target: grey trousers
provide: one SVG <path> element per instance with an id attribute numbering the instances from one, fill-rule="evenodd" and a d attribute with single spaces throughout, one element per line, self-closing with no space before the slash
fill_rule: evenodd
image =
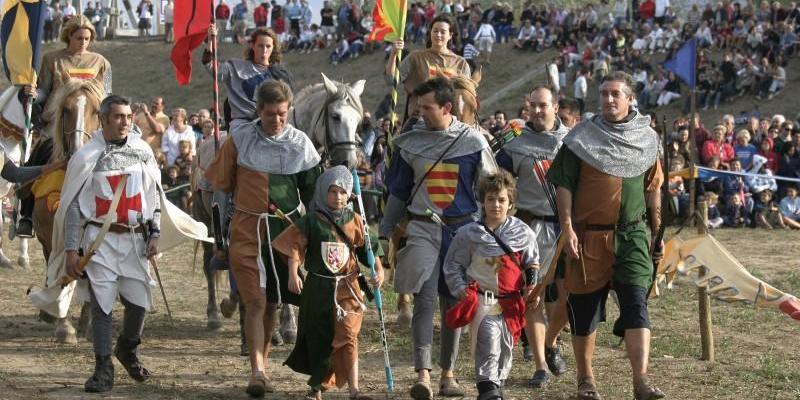
<path id="1" fill-rule="evenodd" d="M 513 345 L 513 338 L 505 323 L 503 315 L 486 315 L 480 324 L 477 332 L 476 347 L 474 351 L 476 382 L 490 381 L 500 387 L 508 377 L 512 367 Z"/>
<path id="2" fill-rule="evenodd" d="M 93 347 L 96 355 L 104 356 L 112 354 L 113 329 L 112 324 L 113 320 L 112 313 L 107 314 L 103 312 L 96 299 L 92 290 L 90 288 L 91 304 L 92 309 Z M 131 303 L 121 295 L 120 299 L 124 307 L 123 324 L 121 336 L 122 337 L 131 341 L 139 341 L 143 332 L 144 320 L 146 312 L 144 308 Z"/>
<path id="3" fill-rule="evenodd" d="M 443 369 L 449 370 L 454 368 L 457 359 L 461 329 L 452 330 L 446 327 L 444 315 L 448 309 L 456 304 L 458 300 L 444 296 L 439 297 L 438 292 L 438 285 L 440 268 L 438 264 L 431 275 L 421 288 L 419 293 L 415 293 L 412 321 L 412 335 L 414 351 L 414 364 L 416 372 L 422 369 L 432 370 L 433 320 L 438 297 L 441 317 L 441 336 L 439 365 Z"/>

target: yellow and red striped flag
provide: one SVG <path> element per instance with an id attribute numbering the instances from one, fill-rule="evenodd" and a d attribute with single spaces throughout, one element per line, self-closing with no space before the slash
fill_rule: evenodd
<path id="1" fill-rule="evenodd" d="M 373 10 L 372 16 L 374 24 L 368 40 L 375 41 L 393 41 L 402 39 L 405 28 L 407 9 L 407 0 L 377 0 Z"/>

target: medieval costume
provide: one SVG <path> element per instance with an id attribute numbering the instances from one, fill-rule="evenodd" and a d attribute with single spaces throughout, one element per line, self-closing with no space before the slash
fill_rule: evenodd
<path id="1" fill-rule="evenodd" d="M 474 188 L 480 177 L 496 172 L 497 168 L 490 148 L 482 135 L 453 117 L 451 125 L 442 131 L 431 131 L 421 119 L 412 130 L 394 139 L 395 153 L 386 180 L 390 195 L 380 227 L 381 236 L 389 237 L 408 210 L 407 240 L 398 251 L 394 288 L 396 292 L 415 294 L 412 323 L 415 370 L 432 369 L 431 356 L 433 337 L 433 316 L 438 292 L 441 288 L 440 306 L 443 314 L 455 302 L 443 282 L 441 265 L 451 241 L 450 231 L 473 221 L 473 215 L 479 211 Z M 442 332 L 440 366 L 448 371 L 454 367 L 459 343 L 459 330 L 446 329 L 443 325 Z M 446 227 L 436 225 L 427 214 L 428 210 L 441 216 Z"/>
<path id="2" fill-rule="evenodd" d="M 582 247 L 581 260 L 569 259 L 566 268 L 565 284 L 569 293 L 568 312 L 573 335 L 586 336 L 594 332 L 598 323 L 605 320 L 605 301 L 611 283 L 619 298 L 621 314 L 614 327 L 614 333 L 622 337 L 626 329 L 650 328 L 646 299 L 653 273 L 653 265 L 650 254 L 650 239 L 647 231 L 645 193 L 659 191 L 663 177 L 657 157 L 659 147 L 657 134 L 650 128 L 650 118 L 633 110 L 624 121 L 612 123 L 597 115 L 578 124 L 564 140 L 565 147 L 560 150 L 547 175 L 554 185 L 565 188 L 573 194 L 573 225 Z"/>
<path id="3" fill-rule="evenodd" d="M 518 179 L 517 189 L 518 193 L 515 206 L 517 210 L 515 216 L 531 226 L 535 234 L 541 258 L 542 274 L 546 274 L 546 270 L 553 256 L 558 235 L 558 219 L 545 191 L 546 180 L 545 175 L 553 159 L 561 146 L 563 138 L 569 133 L 569 129 L 556 117 L 554 128 L 550 131 L 538 132 L 528 122 L 524 127 L 520 136 L 506 144 L 496 155 L 497 165 L 508 171 Z"/>
<path id="4" fill-rule="evenodd" d="M 63 207 L 59 207 L 56 214 L 53 235 L 53 252 L 48 264 L 48 289 L 33 291 L 30 296 L 37 306 L 51 314 L 62 318 L 66 315 L 75 282 L 71 283 L 62 290 L 56 282 L 65 274 L 66 251 L 89 251 L 101 231 L 116 193 L 120 190 L 115 219 L 84 270 L 88 280 L 81 280 L 78 285 L 81 295 L 91 300 L 93 320 L 93 343 L 96 360 L 95 374 L 86 383 L 86 391 L 109 391 L 113 385 L 113 366 L 111 361 L 112 309 L 118 295 L 125 307 L 123 328 L 114 353 L 133 379 L 143 382 L 150 374 L 139 362 L 135 351 L 141 339 L 145 312 L 152 304 L 150 269 L 146 253 L 147 245 L 145 237 L 158 238 L 162 250 L 175 246 L 186 237 L 198 240 L 206 240 L 206 229 L 167 201 L 160 183 L 160 173 L 149 145 L 135 135 L 108 144 L 99 130 L 89 142 L 73 155 L 67 168 L 62 198 Z M 126 174 L 126 185 L 119 185 Z"/>
<path id="5" fill-rule="evenodd" d="M 538 246 L 541 261 L 542 275 L 545 276 L 554 256 L 560 230 L 555 205 L 555 194 L 550 183 L 546 180 L 545 175 L 569 130 L 556 116 L 552 130 L 538 132 L 530 122 L 525 124 L 521 135 L 504 146 L 496 155 L 498 165 L 509 172 L 518 179 L 515 216 L 523 221 L 533 229 Z M 564 371 L 565 365 L 558 346 L 550 347 L 545 343 L 544 350 L 546 362 L 554 366 L 555 373 Z M 545 282 L 544 301 L 550 303 L 557 301 L 560 294 L 554 281 Z M 536 348 L 536 338 L 523 336 L 523 344 L 532 358 L 535 354 L 528 341 L 533 341 Z M 546 378 L 546 371 L 536 370 L 531 381 L 533 385 Z M 544 323 L 544 313 L 529 316 L 528 324 Z M 553 279 L 560 279 L 564 277 L 563 263 L 559 262 Z M 564 313 L 566 310 L 553 308 L 554 313 L 547 318 L 548 324 L 562 319 L 554 318 L 555 313 Z M 543 336 L 538 343 L 546 341 Z M 528 332 L 535 332 L 530 326 Z M 527 299 L 532 302 L 537 299 Z"/>
<path id="6" fill-rule="evenodd" d="M 309 375 L 308 385 L 315 391 L 326 390 L 334 386 L 341 387 L 347 383 L 351 370 L 358 360 L 358 336 L 362 321 L 365 300 L 358 283 L 359 268 L 356 257 L 366 266 L 365 242 L 362 217 L 350 210 L 333 210 L 326 204 L 329 187 L 335 185 L 344 189 L 349 194 L 353 186 L 352 175 L 344 166 L 337 166 L 323 173 L 318 180 L 310 213 L 297 220 L 272 242 L 274 249 L 304 265 L 307 273 L 303 284 L 298 323 L 298 335 L 296 344 L 285 364 L 297 372 Z M 383 256 L 380 243 L 376 240 L 371 242 L 375 256 Z"/>
<path id="7" fill-rule="evenodd" d="M 288 268 L 280 258 L 275 257 L 270 242 L 292 223 L 287 220 L 295 220 L 300 217 L 303 206 L 311 200 L 316 180 L 319 175 L 319 155 L 306 135 L 287 123 L 283 131 L 272 137 L 266 135 L 261 128 L 260 119 L 234 127 L 204 176 L 216 190 L 233 194 L 234 209 L 230 227 L 229 261 L 241 298 L 245 303 L 266 296 L 268 302 L 274 304 L 298 304 L 299 296 L 287 291 Z M 280 218 L 276 213 L 278 209 L 289 219 Z"/>
<path id="8" fill-rule="evenodd" d="M 63 104 L 57 104 L 65 99 L 50 99 L 64 87 L 69 87 L 75 90 L 83 87 L 88 95 L 95 97 L 96 104 L 112 92 L 112 79 L 111 66 L 108 60 L 100 54 L 88 51 L 74 54 L 67 49 L 58 49 L 43 55 L 36 86 L 37 90 L 35 108 L 36 114 L 40 114 L 49 134 L 39 141 L 32 151 L 32 156 L 26 165 L 41 165 L 51 154 L 53 136 L 60 133 L 60 123 Z M 34 185 L 31 189 L 32 194 L 21 199 L 21 218 L 17 233 L 23 237 L 32 237 L 33 233 L 32 217 L 36 198 L 57 198 L 64 174 L 63 170 L 57 170 L 43 176 L 42 183 Z M 82 28 L 94 31 L 93 25 L 85 22 L 85 16 L 75 22 Z M 74 33 L 74 26 L 67 24 L 61 38 L 70 28 Z M 45 153 L 43 157 L 33 156 L 38 153 Z"/>
<path id="9" fill-rule="evenodd" d="M 454 295 L 465 294 L 466 298 L 448 312 L 447 325 L 461 326 L 469 324 L 479 398 L 495 398 L 511 371 L 513 349 L 522 332 L 525 322 L 525 303 L 522 294 L 525 284 L 523 269 L 539 263 L 539 252 L 534 232 L 524 222 L 510 215 L 492 234 L 482 222 L 473 222 L 459 229 L 453 240 L 443 264 L 443 272 L 449 289 Z M 510 250 L 511 254 L 507 253 L 498 239 Z"/>
<path id="10" fill-rule="evenodd" d="M 70 80 L 74 79 L 95 81 L 104 91 L 106 95 L 112 93 L 112 79 L 111 66 L 108 60 L 100 54 L 88 51 L 80 54 L 72 54 L 66 49 L 59 49 L 43 55 L 37 82 L 37 102 L 45 104 L 50 96 Z"/>
<path id="11" fill-rule="evenodd" d="M 405 117 L 416 116 L 416 97 L 411 94 L 417 86 L 431 78 L 439 76 L 451 77 L 457 75 L 471 77 L 471 70 L 466 60 L 462 57 L 454 53 L 441 53 L 430 48 L 422 50 L 414 51 L 404 58 L 400 65 L 400 79 L 406 91 L 407 95 L 406 110 Z"/>
<path id="12" fill-rule="evenodd" d="M 272 79 L 285 82 L 291 87 L 293 83 L 293 78 L 290 72 L 279 64 L 273 64 L 266 66 L 259 65 L 249 60 L 239 59 L 231 59 L 218 66 L 218 77 L 220 84 L 224 84 L 228 95 L 226 101 L 230 109 L 230 121 L 226 121 L 228 126 L 231 131 L 240 124 L 249 122 L 257 118 L 256 105 L 256 95 L 258 87 L 264 82 Z M 213 74 L 211 53 L 207 49 L 203 55 L 202 61 L 209 72 Z"/>

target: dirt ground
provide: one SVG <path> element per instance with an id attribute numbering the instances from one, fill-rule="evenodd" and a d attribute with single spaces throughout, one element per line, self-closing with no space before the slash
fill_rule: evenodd
<path id="1" fill-rule="evenodd" d="M 714 302 L 712 307 L 717 360 L 713 362 L 699 361 L 700 347 L 697 317 L 696 289 L 687 278 L 680 278 L 674 290 L 651 302 L 651 317 L 654 323 L 651 362 L 651 379 L 673 399 L 800 399 L 800 353 L 797 349 L 800 324 L 774 310 L 757 310 L 751 307 Z M 193 245 L 187 244 L 166 253 L 159 264 L 176 325 L 170 326 L 160 294 L 155 290 L 157 310 L 148 315 L 142 349 L 143 360 L 155 376 L 149 383 L 137 384 L 127 377 L 120 365 L 116 363 L 116 387 L 106 398 L 145 399 L 243 399 L 248 369 L 247 358 L 239 356 L 238 319 L 226 320 L 221 331 L 211 332 L 205 328 L 206 287 L 200 268 L 193 269 Z M 36 311 L 25 298 L 25 288 L 42 280 L 44 268 L 38 243 L 31 246 L 31 269 L 0 270 L 0 399 L 53 399 L 100 398 L 83 393 L 83 382 L 93 371 L 91 343 L 82 338 L 77 345 L 58 345 L 53 342 L 53 326 L 37 320 Z M 781 289 L 796 295 L 800 294 L 800 234 L 784 231 L 725 230 L 714 233 L 753 274 Z M 378 326 L 374 308 L 368 309 L 360 344 L 362 389 L 378 397 L 403 398 L 413 381 L 410 338 L 406 330 L 395 324 L 394 295 L 385 290 L 388 306 L 388 330 L 395 381 L 395 392 L 386 394 Z M 610 332 L 610 324 L 603 324 L 598 342 L 595 369 L 601 394 L 607 399 L 631 399 L 630 370 L 623 350 Z M 512 376 L 505 389 L 510 399 L 574 399 L 575 378 L 569 336 L 564 334 L 564 352 L 571 370 L 543 390 L 530 390 L 525 384 L 533 372 L 533 364 L 522 360 L 520 349 L 516 350 Z M 284 345 L 271 353 L 269 372 L 279 391 L 269 399 L 298 398 L 306 391 L 305 378 L 281 365 L 290 349 Z M 468 341 L 465 335 L 457 370 L 461 381 L 469 388 L 468 397 L 476 396 Z M 9 257 L 16 260 L 18 243 L 5 241 L 4 249 Z M 325 398 L 346 398 L 346 391 L 328 393 Z M 609 321 L 616 317 L 616 308 L 609 306 Z M 119 324 L 120 312 L 115 312 L 115 327 Z M 439 371 L 433 371 L 434 383 L 438 381 Z"/>

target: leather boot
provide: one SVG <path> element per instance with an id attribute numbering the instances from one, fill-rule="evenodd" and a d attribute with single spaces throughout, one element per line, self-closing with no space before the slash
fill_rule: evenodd
<path id="1" fill-rule="evenodd" d="M 114 373 L 114 367 L 110 355 L 101 356 L 99 355 L 95 355 L 95 369 L 93 374 L 85 383 L 84 387 L 86 392 L 95 393 L 107 392 L 113 389 Z"/>
<path id="2" fill-rule="evenodd" d="M 117 359 L 124 367 L 131 378 L 138 382 L 143 382 L 148 380 L 151 376 L 150 372 L 143 366 L 138 358 L 137 350 L 138 346 L 141 342 L 139 339 L 135 340 L 127 339 L 121 336 L 117 340 L 114 350 L 114 354 Z"/>

